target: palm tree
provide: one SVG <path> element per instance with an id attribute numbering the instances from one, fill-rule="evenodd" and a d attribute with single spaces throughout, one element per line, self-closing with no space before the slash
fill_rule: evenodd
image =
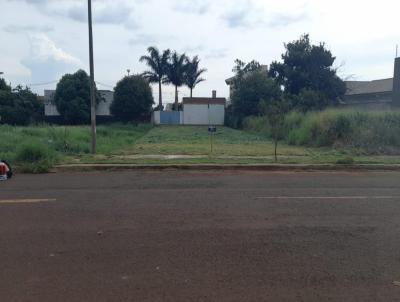
<path id="1" fill-rule="evenodd" d="M 168 63 L 170 56 L 170 52 L 169 48 L 161 53 L 156 47 L 149 47 L 147 50 L 149 55 L 140 57 L 140 62 L 145 62 L 151 70 L 143 72 L 144 77 L 149 80 L 150 83 L 158 83 L 159 87 L 159 110 L 162 110 L 163 107 L 162 102 L 162 84 L 165 80 L 167 73 Z"/>
<path id="2" fill-rule="evenodd" d="M 207 69 L 199 69 L 199 65 L 200 61 L 197 55 L 191 61 L 189 57 L 186 60 L 186 68 L 185 79 L 185 83 L 188 87 L 190 90 L 190 96 L 192 99 L 193 93 L 193 89 L 197 86 L 196 85 L 206 80 L 203 78 L 201 78 L 201 75 L 207 71 Z"/>
<path id="3" fill-rule="evenodd" d="M 175 87 L 175 110 L 178 110 L 178 87 L 180 87 L 185 84 L 185 80 L 186 66 L 185 62 L 187 58 L 185 54 L 179 55 L 176 51 L 171 55 L 167 70 L 167 77 L 165 81 L 165 83 L 169 83 L 174 85 Z"/>

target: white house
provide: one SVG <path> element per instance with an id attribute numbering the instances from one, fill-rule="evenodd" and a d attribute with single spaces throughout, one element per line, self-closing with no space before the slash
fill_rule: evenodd
<path id="1" fill-rule="evenodd" d="M 224 125 L 225 116 L 226 98 L 217 98 L 214 92 L 212 98 L 183 98 L 183 125 Z"/>
<path id="2" fill-rule="evenodd" d="M 225 116 L 226 98 L 216 98 L 216 91 L 213 91 L 213 96 L 210 98 L 183 98 L 183 111 L 155 111 L 153 114 L 153 121 L 155 124 L 174 125 L 224 125 Z"/>
<path id="3" fill-rule="evenodd" d="M 114 97 L 114 92 L 107 90 L 98 90 L 99 93 L 102 99 L 96 107 L 96 115 L 100 117 L 107 117 L 111 116 L 110 107 L 113 101 Z M 44 95 L 45 117 L 56 117 L 60 116 L 55 104 L 54 105 L 55 90 L 44 90 Z"/>

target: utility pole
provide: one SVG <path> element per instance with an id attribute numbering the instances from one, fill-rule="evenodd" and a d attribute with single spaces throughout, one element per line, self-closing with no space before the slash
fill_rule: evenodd
<path id="1" fill-rule="evenodd" d="M 95 91 L 94 70 L 93 47 L 93 43 L 92 20 L 92 5 L 91 0 L 88 0 L 88 16 L 89 38 L 89 49 L 90 71 L 90 86 L 91 108 L 91 150 L 92 154 L 96 154 L 96 102 Z"/>

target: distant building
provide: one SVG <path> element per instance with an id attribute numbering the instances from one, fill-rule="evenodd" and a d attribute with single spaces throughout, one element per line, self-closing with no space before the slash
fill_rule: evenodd
<path id="1" fill-rule="evenodd" d="M 97 105 L 96 110 L 96 115 L 99 117 L 111 117 L 110 107 L 113 101 L 114 97 L 114 92 L 107 90 L 98 90 L 99 93 L 102 99 Z M 45 113 L 45 117 L 50 118 L 55 118 L 60 116 L 55 104 L 54 105 L 55 90 L 44 90 L 44 101 Z"/>
<path id="2" fill-rule="evenodd" d="M 393 97 L 393 78 L 386 79 L 370 81 L 345 81 L 347 90 L 345 95 L 343 101 L 342 105 L 349 106 L 362 106 L 363 108 L 378 109 L 386 109 L 391 108 Z"/>
<path id="3" fill-rule="evenodd" d="M 153 120 L 155 124 L 176 125 L 224 125 L 225 116 L 226 98 L 218 98 L 214 90 L 211 98 L 183 98 L 183 111 L 155 111 L 153 114 Z"/>
<path id="4" fill-rule="evenodd" d="M 341 106 L 358 107 L 368 109 L 388 109 L 396 107 L 400 107 L 400 58 L 395 58 L 395 69 L 393 78 L 369 81 L 345 81 L 347 89 L 344 97 L 341 102 Z M 231 99 L 234 91 L 234 83 L 235 77 L 231 77 L 225 81 L 230 87 L 230 97 Z M 268 66 L 262 65 L 263 70 L 268 71 Z"/>
<path id="5" fill-rule="evenodd" d="M 400 57 L 395 59 L 394 77 L 392 78 L 369 81 L 345 81 L 347 89 L 345 96 L 344 96 L 342 105 L 346 106 L 357 107 L 368 109 L 388 109 L 400 106 Z"/>
<path id="6" fill-rule="evenodd" d="M 217 98 L 215 90 L 211 98 L 183 98 L 183 121 L 184 125 L 224 125 L 225 115 L 226 98 Z"/>

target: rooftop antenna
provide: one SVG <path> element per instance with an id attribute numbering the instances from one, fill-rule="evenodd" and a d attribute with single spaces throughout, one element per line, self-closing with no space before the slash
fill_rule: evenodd
<path id="1" fill-rule="evenodd" d="M 396 58 L 398 58 L 398 50 L 399 46 L 400 45 L 396 44 Z"/>

